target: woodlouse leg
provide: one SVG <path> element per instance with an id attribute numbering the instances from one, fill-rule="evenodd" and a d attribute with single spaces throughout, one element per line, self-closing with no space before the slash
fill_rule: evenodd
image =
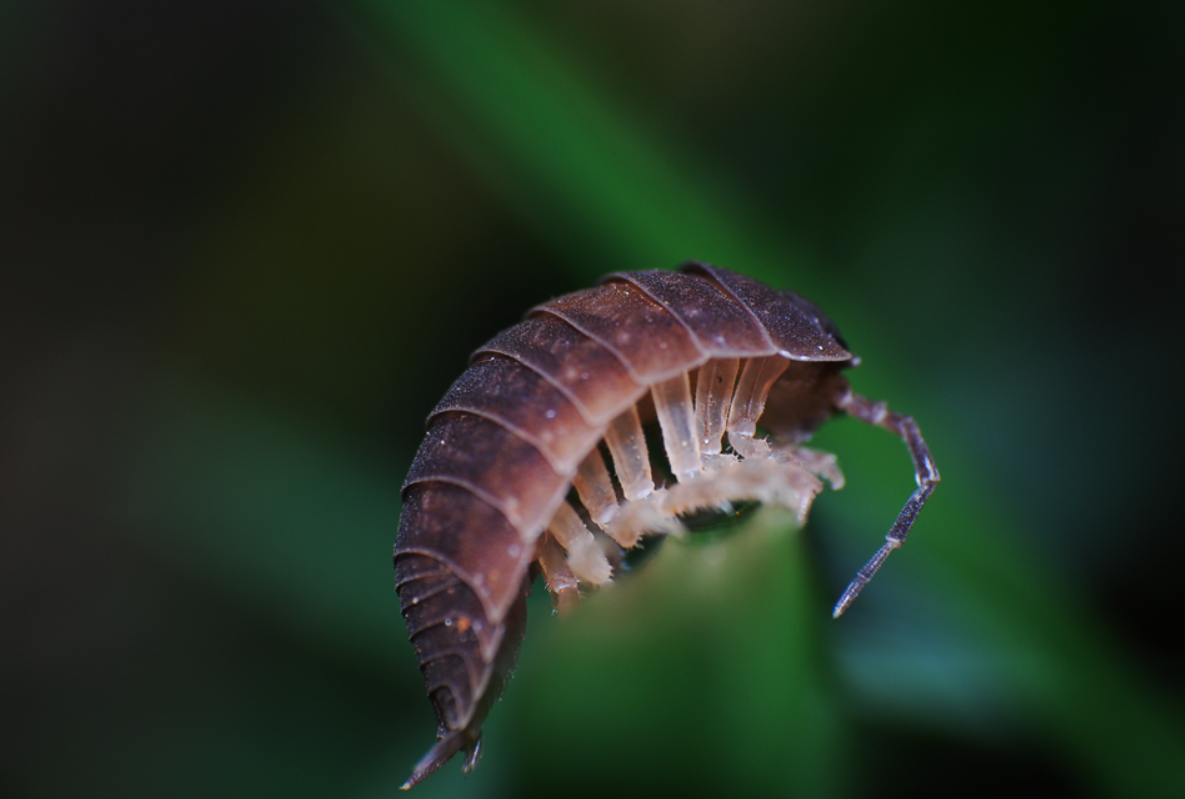
<path id="1" fill-rule="evenodd" d="M 735 501 L 754 500 L 764 504 L 786 508 L 796 512 L 799 523 L 803 522 L 815 497 L 823 488 L 821 480 L 798 460 L 780 462 L 770 459 L 753 459 L 738 462 L 707 479 L 678 484 L 667 490 L 662 508 L 671 516 L 705 508 L 722 508 Z"/>
<path id="2" fill-rule="evenodd" d="M 688 374 L 684 374 L 653 386 L 651 392 L 668 459 L 672 472 L 679 481 L 685 481 L 698 475 L 704 470 L 695 428 L 695 410 L 690 391 Z"/>
<path id="3" fill-rule="evenodd" d="M 857 574 L 840 597 L 834 608 L 833 617 L 839 617 L 849 607 L 894 549 L 899 548 L 904 542 L 918 514 L 941 478 L 917 424 L 910 418 L 888 410 L 885 403 L 872 401 L 848 391 L 837 403 L 837 407 L 854 417 L 872 425 L 881 427 L 901 437 L 906 443 L 915 467 L 915 476 L 918 487 L 906 503 L 886 537 L 886 542 Z"/>
<path id="4" fill-rule="evenodd" d="M 652 476 L 648 450 L 636 406 L 631 406 L 628 410 L 617 417 L 610 423 L 605 438 L 614 462 L 614 467 L 625 499 L 629 501 L 641 499 L 653 493 L 655 488 Z"/>
<path id="5" fill-rule="evenodd" d="M 821 452 L 796 445 L 775 445 L 774 450 L 774 459 L 781 463 L 792 461 L 799 463 L 808 471 L 829 483 L 832 490 L 841 490 L 845 483 L 845 479 L 838 466 L 836 455 L 829 453 Z"/>
<path id="6" fill-rule="evenodd" d="M 618 513 L 618 499 L 599 447 L 594 447 L 587 457 L 579 464 L 577 472 L 573 479 L 573 485 L 594 523 L 602 527 Z"/>
<path id="7" fill-rule="evenodd" d="M 776 380 L 789 366 L 790 360 L 779 356 L 748 359 L 741 372 L 732 402 L 727 427 L 730 445 L 743 458 L 767 457 L 771 451 L 767 442 L 755 438 L 757 421 L 761 416 L 770 390 Z"/>
<path id="8" fill-rule="evenodd" d="M 700 444 L 700 450 L 703 455 L 719 455 L 722 451 L 722 440 L 731 404 L 740 359 L 711 359 L 701 367 L 698 374 L 695 405 L 696 419 L 696 430 Z"/>
<path id="9" fill-rule="evenodd" d="M 567 563 L 578 579 L 592 585 L 601 585 L 610 581 L 612 570 L 607 558 L 596 542 L 593 536 L 570 505 L 566 501 L 560 505 L 548 528 L 550 535 L 567 551 Z"/>
<path id="10" fill-rule="evenodd" d="M 575 607 L 579 601 L 578 584 L 577 578 L 570 568 L 563 550 L 551 535 L 545 534 L 540 550 L 538 559 L 548 590 L 552 594 L 553 608 L 560 613 L 566 613 Z"/>

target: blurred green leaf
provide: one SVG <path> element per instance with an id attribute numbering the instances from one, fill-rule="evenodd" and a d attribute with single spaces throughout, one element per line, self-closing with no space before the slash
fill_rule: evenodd
<path id="1" fill-rule="evenodd" d="M 421 66 L 422 94 L 433 98 L 429 115 L 444 112 L 444 132 L 538 231 L 580 262 L 586 281 L 611 270 L 635 270 L 677 265 L 694 252 L 696 258 L 723 264 L 745 264 L 747 273 L 769 281 L 785 274 L 789 264 L 796 264 L 802 291 L 810 291 L 806 256 L 795 245 L 775 235 L 760 213 L 716 174 L 689 166 L 695 161 L 670 140 L 655 140 L 558 53 L 528 22 L 501 4 L 366 0 L 357 4 L 401 57 L 412 53 Z"/>
<path id="2" fill-rule="evenodd" d="M 576 795 L 597 795 L 622 782 L 639 793 L 742 794 L 842 795 L 848 787 L 841 708 L 825 661 L 820 655 L 824 617 L 818 615 L 811 569 L 789 513 L 779 509 L 765 509 L 729 535 L 698 533 L 684 539 L 662 542 L 660 552 L 636 573 L 622 574 L 614 585 L 589 597 L 575 614 L 556 623 L 534 620 L 536 641 L 521 665 L 522 677 L 511 689 L 524 696 L 513 709 L 520 744 L 515 756 L 527 785 L 542 794 L 544 786 L 572 780 Z"/>

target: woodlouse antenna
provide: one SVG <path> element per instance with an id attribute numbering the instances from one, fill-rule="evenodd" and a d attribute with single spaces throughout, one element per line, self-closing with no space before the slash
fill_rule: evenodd
<path id="1" fill-rule="evenodd" d="M 886 542 L 860 570 L 844 591 L 834 607 L 833 618 L 837 618 L 844 613 L 883 564 L 892 551 L 902 546 L 920 511 L 940 480 L 940 476 L 918 427 L 912 419 L 888 410 L 885 402 L 875 402 L 848 391 L 838 401 L 837 406 L 853 417 L 872 425 L 881 427 L 901 437 L 906 443 L 915 467 L 915 475 L 918 487 L 905 504 L 896 521 L 886 536 Z"/>

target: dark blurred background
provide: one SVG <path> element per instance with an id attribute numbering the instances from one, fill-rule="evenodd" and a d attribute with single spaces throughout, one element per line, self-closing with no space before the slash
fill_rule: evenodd
<path id="1" fill-rule="evenodd" d="M 945 479 L 907 544 L 842 621 L 829 620 L 833 598 L 878 543 L 913 484 L 905 449 L 885 433 L 837 419 L 815 441 L 840 457 L 849 485 L 821 497 L 805 530 L 770 512 L 733 532 L 664 544 L 650 561 L 560 623 L 537 589 L 519 673 L 486 726 L 486 759 L 465 779 L 456 762 L 415 789 L 420 796 L 737 795 L 872 797 L 973 795 L 1185 796 L 1185 648 L 1182 644 L 1179 365 L 1185 245 L 1185 5 L 1177 3 L 792 3 L 374 0 L 169 3 L 8 0 L 0 9 L 0 785 L 4 797 L 391 796 L 434 737 L 434 721 L 391 587 L 399 488 L 431 407 L 466 364 L 467 353 L 542 299 L 589 285 L 602 273 L 708 260 L 803 293 L 828 310 L 862 360 L 854 385 L 920 420 Z"/>

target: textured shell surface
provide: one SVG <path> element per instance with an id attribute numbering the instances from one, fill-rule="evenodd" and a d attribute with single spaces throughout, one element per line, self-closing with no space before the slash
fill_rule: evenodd
<path id="1" fill-rule="evenodd" d="M 524 320 L 485 343 L 428 418 L 428 430 L 403 486 L 403 505 L 394 555 L 399 600 L 438 721 L 437 740 L 404 787 L 411 787 L 463 749 L 466 771 L 477 764 L 482 722 L 512 673 L 525 629 L 525 600 L 534 577 L 541 572 L 558 610 L 570 608 L 582 587 L 607 584 L 623 550 L 635 545 L 641 536 L 680 530 L 680 515 L 745 499 L 789 506 L 804 517 L 824 478 L 836 487 L 843 482 L 831 457 L 798 446 L 829 416 L 844 411 L 905 437 L 918 471 L 919 493 L 904 527 L 859 574 L 835 612 L 842 611 L 905 533 L 938 477 L 913 421 L 853 394 L 842 372 L 856 363 L 832 321 L 806 299 L 719 267 L 691 261 L 678 270 L 608 274 L 597 286 L 556 298 L 529 310 Z M 663 452 L 649 452 L 643 430 L 650 423 L 660 428 Z M 773 438 L 758 436 L 758 425 Z"/>

